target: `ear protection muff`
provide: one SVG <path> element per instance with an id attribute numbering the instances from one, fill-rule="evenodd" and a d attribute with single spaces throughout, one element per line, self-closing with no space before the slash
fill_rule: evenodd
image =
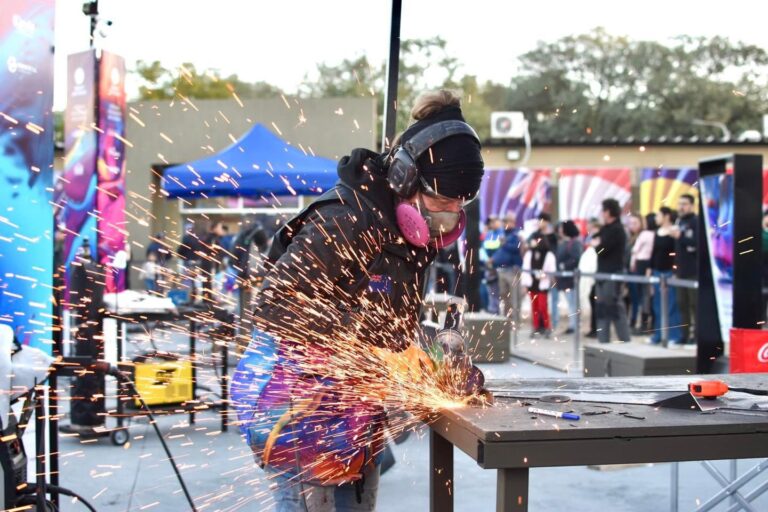
<path id="1" fill-rule="evenodd" d="M 418 247 L 426 247 L 431 244 L 435 248 L 439 249 L 449 245 L 458 240 L 465 228 L 466 224 L 466 213 L 462 210 L 459 214 L 459 221 L 454 229 L 438 238 L 430 239 L 429 228 L 426 220 L 418 209 L 407 203 L 402 203 L 396 207 L 396 221 L 405 239 L 411 244 Z"/>
<path id="2" fill-rule="evenodd" d="M 418 191 L 420 184 L 420 171 L 417 164 L 417 159 L 433 145 L 446 138 L 456 135 L 469 135 L 479 142 L 477 134 L 467 123 L 456 120 L 449 120 L 433 124 L 420 131 L 402 145 L 394 148 L 388 157 L 387 178 L 390 186 L 397 195 L 403 198 L 411 198 Z M 418 247 L 426 247 L 430 244 L 438 249 L 451 244 L 461 236 L 466 224 L 466 214 L 461 210 L 459 221 L 454 229 L 431 241 L 427 221 L 419 210 L 409 203 L 400 203 L 396 209 L 396 221 L 405 239 L 411 244 Z"/>
<path id="3" fill-rule="evenodd" d="M 469 135 L 479 142 L 479 138 L 473 128 L 463 121 L 453 120 L 439 122 L 429 126 L 418 132 L 402 145 L 394 148 L 387 159 L 388 163 L 387 178 L 390 186 L 397 195 L 404 198 L 410 198 L 416 193 L 419 187 L 420 171 L 416 161 L 432 146 L 438 142 L 452 136 L 459 135 Z"/>

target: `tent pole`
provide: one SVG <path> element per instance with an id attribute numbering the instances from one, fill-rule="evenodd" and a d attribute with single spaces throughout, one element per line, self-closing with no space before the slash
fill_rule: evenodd
<path id="1" fill-rule="evenodd" d="M 402 0 L 392 0 L 391 20 L 389 46 L 389 54 L 387 64 L 387 87 L 385 92 L 384 109 L 384 115 L 381 147 L 383 151 L 387 150 L 395 135 L 397 111 L 397 99 L 399 75 L 400 39 L 401 14 L 402 8 Z"/>

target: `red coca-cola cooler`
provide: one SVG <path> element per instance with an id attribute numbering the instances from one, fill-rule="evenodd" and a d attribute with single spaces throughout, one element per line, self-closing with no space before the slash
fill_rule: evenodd
<path id="1" fill-rule="evenodd" d="M 730 329 L 730 373 L 748 373 L 763 372 L 768 373 L 768 331 L 752 329 L 736 328 Z"/>

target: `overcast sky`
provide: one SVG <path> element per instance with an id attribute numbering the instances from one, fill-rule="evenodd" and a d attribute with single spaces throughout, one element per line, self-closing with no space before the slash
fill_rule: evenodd
<path id="1" fill-rule="evenodd" d="M 383 61 L 387 53 L 390 0 L 100 0 L 101 15 L 113 22 L 99 46 L 124 56 L 130 69 L 137 60 L 158 60 L 170 68 L 188 60 L 200 68 L 216 68 L 224 74 L 234 73 L 249 81 L 266 80 L 291 93 L 318 61 L 333 62 L 366 54 L 372 62 Z M 552 40 L 565 35 L 581 33 L 600 25 L 613 33 L 663 41 L 676 35 L 721 35 L 768 47 L 768 32 L 760 0 L 719 2 L 711 0 L 645 0 L 637 2 L 594 0 L 566 1 L 474 0 L 470 2 L 439 0 L 403 0 L 402 38 L 425 38 L 439 35 L 447 40 L 448 49 L 463 65 L 462 72 L 506 83 L 514 71 L 515 57 L 533 47 L 538 40 Z M 82 0 L 58 0 L 56 18 L 56 85 L 55 108 L 63 110 L 66 100 L 66 54 L 88 49 L 88 19 L 81 13 Z"/>

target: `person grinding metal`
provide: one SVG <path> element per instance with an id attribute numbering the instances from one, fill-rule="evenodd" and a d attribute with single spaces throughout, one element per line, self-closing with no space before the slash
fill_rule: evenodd
<path id="1" fill-rule="evenodd" d="M 463 206 L 477 196 L 484 171 L 480 140 L 462 116 L 459 98 L 452 92 L 442 90 L 421 94 L 411 111 L 412 123 L 393 143 L 392 150 L 381 155 L 366 149 L 354 149 L 338 163 L 338 183 L 280 229 L 274 236 L 262 287 L 255 301 L 253 338 L 233 377 L 232 396 L 242 433 L 269 478 L 277 511 L 369 511 L 375 509 L 383 439 L 384 407 L 365 397 L 364 388 L 377 385 L 384 390 L 388 387 L 387 374 L 377 373 L 370 362 L 376 354 L 408 371 L 429 366 L 429 357 L 414 344 L 428 269 L 439 249 L 458 240 L 466 224 Z"/>

